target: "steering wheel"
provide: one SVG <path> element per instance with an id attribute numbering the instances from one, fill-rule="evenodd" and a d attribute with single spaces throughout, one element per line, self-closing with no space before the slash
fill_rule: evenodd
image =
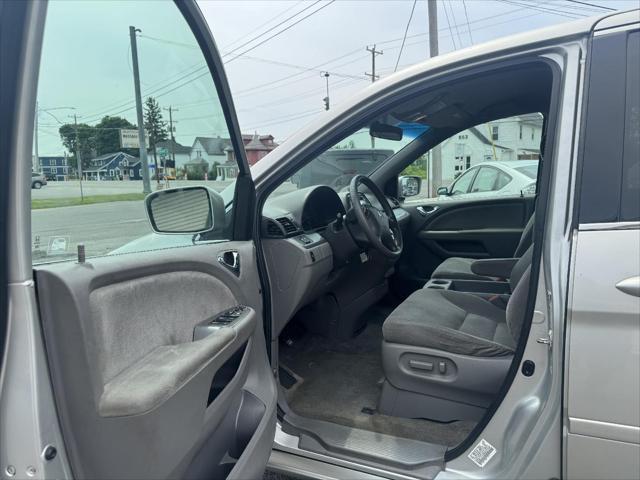
<path id="1" fill-rule="evenodd" d="M 351 203 L 358 224 L 364 233 L 369 243 L 385 256 L 391 259 L 397 259 L 401 255 L 403 247 L 402 233 L 399 225 L 386 197 L 374 182 L 364 175 L 356 175 L 351 180 L 349 188 Z M 359 185 L 365 185 L 376 198 L 382 207 L 381 209 L 360 201 Z"/>

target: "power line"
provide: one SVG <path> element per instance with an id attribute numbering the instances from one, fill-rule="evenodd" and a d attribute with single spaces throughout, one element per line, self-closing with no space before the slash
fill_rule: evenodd
<path id="1" fill-rule="evenodd" d="M 571 3 L 579 4 L 587 6 L 595 7 L 601 9 L 609 11 L 616 11 L 616 9 L 588 2 L 576 0 L 564 0 Z"/>
<path id="2" fill-rule="evenodd" d="M 458 26 L 455 16 L 454 10 L 453 7 L 451 0 L 448 0 L 447 4 L 448 2 L 449 9 L 451 13 L 451 17 L 457 36 L 460 47 L 462 48 L 463 44 L 463 43 Z"/>
<path id="3" fill-rule="evenodd" d="M 457 50 L 458 47 L 457 47 L 455 39 L 451 25 L 449 17 L 446 6 L 446 4 L 443 4 L 445 16 L 450 34 L 453 44 L 454 50 Z"/>
<path id="4" fill-rule="evenodd" d="M 226 61 L 225 64 L 230 63 L 243 55 L 251 51 L 283 33 L 308 18 L 314 15 L 325 8 L 331 5 L 336 0 L 330 0 L 329 2 L 321 6 L 321 7 L 291 24 L 271 36 L 252 46 L 246 50 Z M 319 2 L 315 2 L 312 6 L 314 5 Z M 227 54 L 233 53 L 233 51 Z M 234 50 L 235 52 L 238 48 Z"/>
<path id="5" fill-rule="evenodd" d="M 280 12 L 276 15 L 272 17 L 258 26 L 252 29 L 254 32 L 259 30 L 269 24 L 273 21 L 281 17 L 285 14 L 297 7 L 299 4 L 304 2 L 304 0 L 299 0 L 299 1 Z M 246 34 L 239 37 L 232 41 L 224 47 L 225 49 L 230 48 L 234 45 L 246 38 L 247 34 Z"/>
<path id="6" fill-rule="evenodd" d="M 464 11 L 466 22 L 468 32 L 472 46 L 474 43 L 468 15 L 466 3 L 466 0 L 462 0 Z"/>
<path id="7" fill-rule="evenodd" d="M 240 49 L 259 39 L 261 37 L 272 31 L 278 27 L 286 23 L 302 13 L 307 10 L 313 7 L 322 0 L 316 0 L 314 3 L 306 7 L 300 11 L 288 17 L 274 26 L 262 33 L 255 36 L 239 46 L 235 48 L 229 52 L 227 52 L 225 56 L 231 55 Z"/>
<path id="8" fill-rule="evenodd" d="M 408 32 L 414 13 L 417 1 L 418 0 L 414 0 L 411 10 L 409 18 L 407 22 L 399 53 L 396 62 L 394 69 L 394 72 L 396 72 L 399 64 L 404 47 Z"/>
<path id="9" fill-rule="evenodd" d="M 578 13 L 573 13 L 555 9 L 537 4 L 536 5 L 526 4 L 520 3 L 513 0 L 496 0 L 504 3 L 519 6 L 530 9 L 553 14 L 567 18 L 574 19 L 581 18 L 586 16 Z"/>

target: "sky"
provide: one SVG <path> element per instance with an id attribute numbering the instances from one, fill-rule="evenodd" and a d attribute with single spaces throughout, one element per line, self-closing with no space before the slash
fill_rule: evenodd
<path id="1" fill-rule="evenodd" d="M 350 0 L 225 1 L 199 0 L 199 4 L 225 62 L 225 68 L 243 133 L 271 134 L 280 142 L 307 123 L 323 114 L 327 71 L 331 107 L 371 84 L 371 53 L 365 49 L 374 45 L 382 54 L 376 56 L 376 73 L 382 77 L 413 64 L 426 60 L 428 55 L 427 0 L 366 1 Z M 174 5 L 168 2 L 140 1 L 81 2 L 56 0 L 50 3 L 46 25 L 38 94 L 38 155 L 61 155 L 64 150 L 56 130 L 75 114 L 78 121 L 94 125 L 105 115 L 119 115 L 136 124 L 129 28 L 132 24 L 142 31 L 137 33 L 142 96 L 154 95 L 164 109 L 172 106 L 176 140 L 189 147 L 196 136 L 226 136 L 227 132 L 216 93 L 196 41 Z M 606 12 L 604 8 L 624 10 L 638 6 L 638 0 L 551 0 L 543 2 L 528 0 L 440 0 L 438 16 L 440 55 L 500 37 Z M 400 56 L 401 44 L 406 29 L 407 36 Z"/>

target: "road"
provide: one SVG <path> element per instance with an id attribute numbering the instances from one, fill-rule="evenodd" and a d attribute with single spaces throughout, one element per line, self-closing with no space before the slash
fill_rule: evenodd
<path id="1" fill-rule="evenodd" d="M 85 196 L 98 195 L 112 195 L 132 193 L 141 193 L 143 190 L 142 181 L 82 181 L 83 192 Z M 31 189 L 33 199 L 48 199 L 78 197 L 80 194 L 80 181 L 67 181 L 55 182 L 51 181 L 40 189 Z M 204 184 L 217 191 L 221 191 L 232 182 L 230 181 L 189 181 L 182 180 L 169 182 L 171 187 L 191 185 L 202 185 Z M 152 191 L 157 189 L 157 185 L 154 180 L 151 184 Z"/>
<path id="2" fill-rule="evenodd" d="M 146 214 L 143 200 L 136 201 L 124 201 L 32 210 L 32 243 L 33 259 L 35 263 L 68 259 L 77 255 L 77 244 L 84 243 L 87 257 L 104 255 L 139 237 L 152 233 Z M 111 195 L 121 193 L 136 193 L 142 191 L 142 183 L 133 182 L 83 182 L 85 195 Z M 39 190 L 32 190 L 33 198 L 68 198 L 79 194 L 79 182 L 52 182 Z M 294 190 L 296 186 L 286 181 L 274 194 L 281 194 Z M 207 182 L 207 186 L 219 191 L 231 182 Z M 186 182 L 171 182 L 171 186 L 194 185 L 202 185 L 203 182 Z"/>
<path id="3" fill-rule="evenodd" d="M 136 238 L 150 233 L 151 229 L 144 210 L 144 202 L 140 200 L 85 205 L 34 210 L 32 212 L 32 249 L 34 262 L 60 260 L 77 254 L 77 244 L 84 243 L 87 257 L 103 255 Z M 54 244 L 56 238 L 64 239 Z M 61 246 L 60 250 L 55 251 L 55 246 Z"/>

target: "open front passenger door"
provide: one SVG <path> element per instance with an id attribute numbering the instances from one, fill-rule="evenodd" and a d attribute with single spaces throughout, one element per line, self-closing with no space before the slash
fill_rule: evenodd
<path id="1" fill-rule="evenodd" d="M 195 2 L 131 2 L 13 2 L 0 8 L 3 36 L 23 55 L 15 56 L 14 83 L 3 82 L 3 96 L 13 97 L 15 105 L 11 112 L 3 107 L 3 121 L 13 120 L 12 136 L 1 152 L 10 187 L 0 207 L 11 237 L 7 268 L 8 307 L 0 312 L 7 333 L 0 386 L 0 452 L 2 468 L 18 477 L 93 478 L 260 478 L 269 457 L 275 431 L 276 385 L 268 363 L 264 337 L 262 290 L 251 233 L 253 186 L 242 140 L 219 53 Z M 32 199 L 35 206 L 54 207 L 33 210 L 29 226 L 30 169 L 42 171 L 49 166 L 67 178 Z M 41 151 L 66 148 L 65 164 L 49 164 L 36 152 L 33 163 L 29 163 L 34 112 Z M 146 148 L 125 142 L 128 131 L 136 131 L 142 119 L 149 136 Z M 181 158 L 180 142 L 203 146 L 195 158 Z M 139 69 L 142 111 L 136 109 L 134 78 Z M 207 179 L 216 169 L 225 168 L 225 183 Z M 148 179 L 154 192 L 144 201 L 141 195 Z M 174 112 L 185 111 L 177 120 Z"/>

